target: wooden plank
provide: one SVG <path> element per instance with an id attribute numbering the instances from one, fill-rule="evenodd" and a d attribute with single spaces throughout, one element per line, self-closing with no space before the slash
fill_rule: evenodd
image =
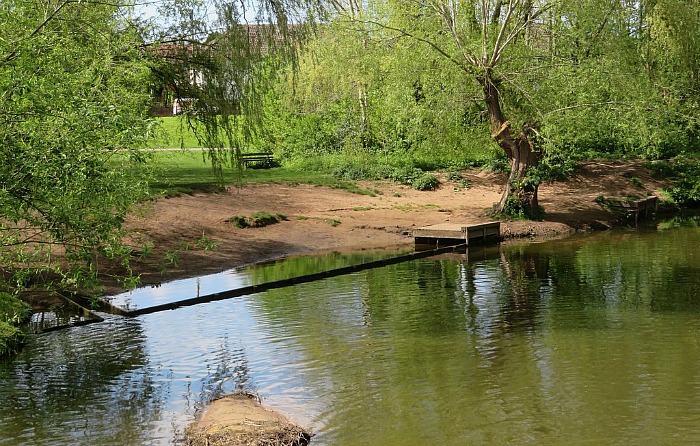
<path id="1" fill-rule="evenodd" d="M 658 210 L 658 205 L 659 199 L 655 195 L 638 200 L 633 200 L 617 198 L 609 198 L 603 202 L 607 204 L 610 209 L 616 212 L 624 214 L 627 217 L 634 217 L 636 226 L 641 213 L 646 219 L 650 213 L 655 214 Z"/>
<path id="2" fill-rule="evenodd" d="M 413 234 L 416 245 L 435 245 L 433 246 L 461 243 L 467 243 L 473 240 L 480 240 L 484 242 L 488 239 L 492 238 L 496 239 L 500 238 L 500 222 L 490 222 L 478 224 L 466 224 L 444 223 L 414 229 Z"/>
<path id="3" fill-rule="evenodd" d="M 301 284 L 354 273 L 361 271 L 383 267 L 408 261 L 426 258 L 454 251 L 453 247 L 442 247 L 431 250 L 411 253 L 389 258 L 372 261 L 360 264 L 341 267 L 325 271 L 255 285 L 251 285 L 183 300 L 128 311 L 120 310 L 123 315 L 133 317 L 205 303 L 223 300 Z"/>
<path id="4" fill-rule="evenodd" d="M 466 229 L 465 225 L 448 223 L 443 223 L 414 229 L 413 234 L 414 237 L 444 238 L 466 239 Z"/>

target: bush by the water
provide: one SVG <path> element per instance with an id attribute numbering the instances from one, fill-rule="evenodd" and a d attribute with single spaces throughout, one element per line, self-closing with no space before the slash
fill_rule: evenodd
<path id="1" fill-rule="evenodd" d="M 700 206 L 700 159 L 684 157 L 676 157 L 675 159 L 664 161 L 658 161 L 647 163 L 647 165 L 654 173 L 657 177 L 674 180 L 674 184 L 668 191 L 670 198 L 679 205 L 696 206 Z"/>
<path id="2" fill-rule="evenodd" d="M 30 315 L 30 309 L 28 305 L 18 298 L 8 293 L 0 292 L 0 357 L 13 352 L 20 346 L 24 338 L 24 334 L 17 326 L 25 320 Z"/>
<path id="3" fill-rule="evenodd" d="M 390 180 L 400 184 L 410 186 L 418 190 L 433 190 L 438 188 L 440 184 L 439 179 L 434 174 L 426 172 L 405 161 L 394 160 L 382 162 L 381 157 L 366 157 L 356 159 L 350 158 L 339 161 L 333 170 L 333 175 L 340 179 L 349 180 Z"/>

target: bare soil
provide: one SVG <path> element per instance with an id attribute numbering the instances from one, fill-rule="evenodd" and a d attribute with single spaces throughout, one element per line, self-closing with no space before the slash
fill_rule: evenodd
<path id="1" fill-rule="evenodd" d="M 159 283 L 177 278 L 217 272 L 243 265 L 287 256 L 334 251 L 347 252 L 411 246 L 413 228 L 445 222 L 470 224 L 494 220 L 488 213 L 500 198 L 506 175 L 474 170 L 462 172 L 470 187 L 464 188 L 461 183 L 443 179 L 439 190 L 423 192 L 389 182 L 364 182 L 360 186 L 375 192 L 373 196 L 356 194 L 341 189 L 304 185 L 257 184 L 230 188 L 221 193 L 202 193 L 159 199 L 145 204 L 126 221 L 131 233 L 130 242 L 143 256 L 132 264 L 143 284 Z M 594 201 L 600 196 L 610 197 L 643 196 L 658 193 L 665 183 L 652 177 L 639 162 L 590 162 L 583 165 L 578 174 L 565 181 L 541 185 L 539 198 L 545 212 L 543 221 L 503 221 L 500 229 L 505 239 L 528 237 L 559 237 L 578 231 L 609 228 L 615 224 L 616 216 Z M 257 212 L 283 214 L 288 220 L 260 228 L 238 228 L 229 221 L 234 216 L 248 216 Z M 107 292 L 117 292 L 121 289 L 115 283 L 107 285 Z"/>

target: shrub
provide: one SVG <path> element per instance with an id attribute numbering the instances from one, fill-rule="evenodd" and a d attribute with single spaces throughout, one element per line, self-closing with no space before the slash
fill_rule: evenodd
<path id="1" fill-rule="evenodd" d="M 248 227 L 249 225 L 247 221 L 245 216 L 240 216 L 236 215 L 227 220 L 231 223 L 236 227 L 242 229 Z"/>
<path id="2" fill-rule="evenodd" d="M 700 160 L 683 157 L 678 157 L 672 161 L 659 161 L 646 164 L 654 173 L 657 176 L 673 180 L 673 186 L 668 190 L 668 194 L 675 203 L 683 205 L 697 206 L 700 202 Z"/>
<path id="3" fill-rule="evenodd" d="M 242 216 L 234 216 L 226 220 L 238 228 L 244 229 L 242 228 L 252 227 L 257 228 L 266 226 L 277 223 L 281 221 L 287 220 L 287 216 L 283 214 L 274 214 L 266 212 L 257 212 L 248 217 Z"/>
<path id="4" fill-rule="evenodd" d="M 440 184 L 439 178 L 433 174 L 427 173 L 423 173 L 412 181 L 411 185 L 414 189 L 422 191 L 430 190 L 434 190 L 438 188 Z"/>
<path id="5" fill-rule="evenodd" d="M 249 226 L 254 227 L 262 227 L 277 223 L 280 221 L 287 220 L 286 216 L 282 214 L 273 214 L 265 212 L 257 212 L 248 217 Z"/>
<path id="6" fill-rule="evenodd" d="M 24 334 L 16 327 L 7 323 L 0 321 L 0 358 L 16 352 L 19 347 L 22 343 L 24 339 Z"/>
<path id="7" fill-rule="evenodd" d="M 24 321 L 30 315 L 30 308 L 26 303 L 17 297 L 5 292 L 0 292 L 0 321 L 10 324 L 16 325 Z"/>
<path id="8" fill-rule="evenodd" d="M 30 309 L 28 305 L 17 297 L 0 291 L 0 357 L 15 352 L 24 340 L 24 333 L 16 326 L 26 320 L 30 313 Z"/>
<path id="9" fill-rule="evenodd" d="M 391 171 L 388 178 L 397 183 L 405 185 L 412 185 L 415 180 L 424 173 L 423 171 L 414 167 L 410 166 L 406 166 L 402 167 L 397 167 Z"/>

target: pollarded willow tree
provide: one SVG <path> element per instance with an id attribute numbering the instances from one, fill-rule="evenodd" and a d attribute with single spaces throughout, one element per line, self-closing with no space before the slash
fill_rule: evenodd
<path id="1" fill-rule="evenodd" d="M 543 25 L 554 5 L 552 1 L 515 0 L 505 1 L 475 0 L 462 1 L 444 0 L 422 1 L 386 1 L 378 9 L 368 10 L 358 3 L 338 3 L 335 8 L 346 19 L 353 23 L 372 28 L 382 33 L 393 33 L 399 37 L 407 37 L 426 45 L 460 69 L 466 81 L 474 84 L 480 91 L 479 96 L 487 111 L 493 140 L 504 150 L 510 160 L 511 170 L 507 186 L 497 210 L 502 213 L 508 204 L 524 209 L 526 213 L 533 213 L 538 207 L 538 182 L 531 180 L 527 173 L 539 163 L 539 152 L 534 141 L 535 129 L 533 123 L 522 119 L 517 125 L 506 115 L 503 105 L 503 88 L 505 73 L 500 69 L 506 59 L 513 56 L 514 51 L 532 58 L 536 52 L 546 52 L 547 44 L 544 40 Z"/>
<path id="2" fill-rule="evenodd" d="M 644 67 L 645 48 L 658 48 L 650 30 L 655 21 L 675 21 L 660 12 L 660 4 L 667 12 L 671 1 L 575 0 L 387 0 L 371 4 L 339 1 L 336 5 L 337 18 L 367 34 L 393 42 L 407 40 L 430 49 L 462 74 L 460 81 L 471 86 L 472 96 L 463 98 L 483 105 L 493 140 L 508 157 L 511 169 L 507 184 L 497 210 L 534 215 L 538 210 L 538 186 L 541 180 L 540 162 L 547 154 L 545 149 L 576 150 L 586 145 L 616 151 L 618 146 L 625 146 L 626 151 L 639 154 L 644 144 L 658 148 L 664 135 L 658 141 L 644 142 L 644 133 L 659 136 L 659 115 L 666 115 L 668 111 L 661 101 L 663 89 Z"/>

